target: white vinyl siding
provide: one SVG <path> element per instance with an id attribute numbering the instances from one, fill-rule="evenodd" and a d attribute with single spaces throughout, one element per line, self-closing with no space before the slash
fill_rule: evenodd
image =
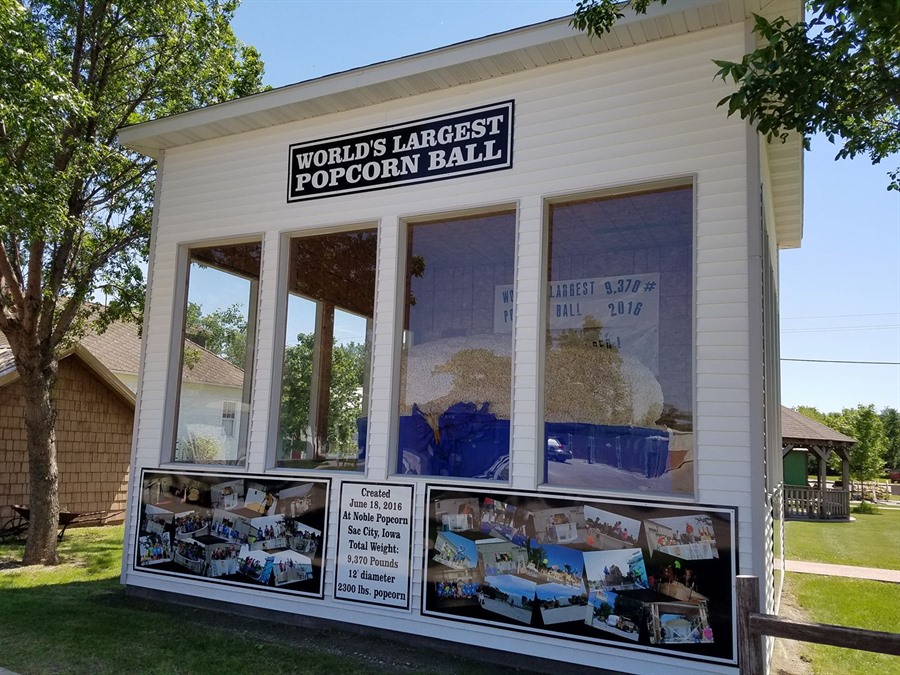
<path id="1" fill-rule="evenodd" d="M 761 411 L 751 410 L 748 318 L 747 181 L 747 135 L 744 123 L 715 106 L 729 88 L 714 79 L 714 58 L 741 58 L 746 30 L 741 24 L 712 29 L 434 93 L 415 96 L 344 113 L 188 145 L 166 151 L 152 262 L 153 285 L 147 310 L 146 353 L 133 481 L 144 467 L 158 467 L 167 453 L 167 378 L 172 377 L 172 338 L 179 294 L 178 247 L 263 234 L 263 252 L 247 471 L 260 472 L 272 467 L 270 404 L 281 375 L 272 368 L 277 345 L 285 337 L 277 329 L 279 248 L 284 234 L 361 223 L 379 223 L 379 241 L 366 478 L 375 481 L 389 477 L 395 464 L 397 344 L 403 219 L 474 209 L 517 205 L 511 487 L 536 489 L 542 479 L 542 408 L 538 400 L 542 302 L 544 200 L 597 190 L 638 188 L 663 179 L 693 180 L 695 193 L 695 432 L 696 502 L 739 506 L 739 573 L 764 574 L 752 566 L 755 524 L 751 520 L 751 454 L 750 427 Z M 506 100 L 515 99 L 514 168 L 488 174 L 291 204 L 286 203 L 288 145 Z M 411 613 L 332 601 L 337 528 L 332 527 L 326 547 L 325 600 L 304 600 L 265 594 L 268 609 L 471 642 L 474 628 Z M 571 641 L 565 649 L 572 662 L 595 664 L 602 653 L 604 667 L 644 673 L 654 663 L 669 673 L 735 672 L 728 668 L 700 662 L 671 660 Z M 228 602 L 258 604 L 253 590 L 133 574 L 128 560 L 125 575 L 128 584 L 195 594 Z M 411 607 L 420 607 L 425 481 L 416 481 Z M 477 631 L 491 634 L 496 648 L 521 651 L 523 636 L 478 626 Z M 559 644 L 546 636 L 527 636 L 535 654 Z M 337 501 L 332 499 L 331 523 L 337 522 Z M 132 500 L 131 527 L 137 522 L 136 501 Z M 333 478 L 332 494 L 339 492 L 341 476 Z M 615 34 L 622 41 L 628 34 L 619 28 Z"/>

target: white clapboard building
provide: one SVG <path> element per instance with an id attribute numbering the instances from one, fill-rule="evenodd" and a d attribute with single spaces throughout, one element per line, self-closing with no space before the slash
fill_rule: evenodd
<path id="1" fill-rule="evenodd" d="M 753 13 L 799 18 L 799 0 L 680 0 L 622 20 L 604 37 L 588 38 L 563 18 L 329 76 L 120 130 L 122 143 L 159 161 L 123 579 L 133 593 L 165 593 L 182 601 L 220 602 L 326 620 L 622 672 L 737 673 L 734 576 L 756 574 L 769 612 L 776 608 L 781 583 L 774 570 L 781 477 L 777 311 L 777 250 L 799 246 L 802 232 L 802 139 L 771 143 L 717 104 L 732 87 L 716 78 L 714 59 L 739 60 L 754 44 Z M 207 314 L 233 307 L 245 320 L 243 383 L 226 406 L 216 402 L 214 426 L 192 406 L 181 374 L 196 357 L 183 347 L 189 302 Z M 210 578 L 166 558 L 143 564 L 136 542 L 176 539 L 148 531 L 148 515 L 180 501 L 218 525 L 201 543 L 240 572 Z M 278 520 L 278 532 L 240 532 L 247 513 Z M 313 557 L 293 574 L 298 550 Z"/>

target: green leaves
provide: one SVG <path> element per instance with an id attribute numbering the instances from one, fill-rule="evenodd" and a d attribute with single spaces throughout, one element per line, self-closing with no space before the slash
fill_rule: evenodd
<path id="1" fill-rule="evenodd" d="M 280 452 L 285 457 L 303 453 L 311 428 L 309 417 L 315 336 L 311 333 L 299 333 L 297 344 L 285 349 L 282 382 L 279 433 Z M 346 449 L 352 446 L 352 440 L 357 428 L 357 419 L 364 415 L 360 393 L 363 386 L 366 354 L 365 345 L 352 342 L 343 345 L 333 341 L 330 380 L 326 385 L 329 391 L 328 404 L 328 427 L 325 434 L 332 449 Z"/>
<path id="2" fill-rule="evenodd" d="M 188 324 L 186 328 L 186 336 L 242 370 L 246 364 L 247 328 L 247 311 L 238 303 L 203 316 L 200 306 L 190 302 L 188 310 Z"/>
<path id="3" fill-rule="evenodd" d="M 778 17 L 770 19 L 756 14 L 752 22 L 759 46 L 737 62 L 713 60 L 718 69 L 714 77 L 737 85 L 736 90 L 718 102 L 730 115 L 739 114 L 770 141 L 785 140 L 792 134 L 802 134 L 806 148 L 812 135 L 821 132 L 837 145 L 836 160 L 866 154 L 874 164 L 900 151 L 900 4 L 895 0 L 809 0 L 805 21 L 794 22 Z M 580 0 L 572 24 L 594 36 L 607 32 L 622 15 L 621 8 L 609 0 Z M 888 189 L 900 189 L 900 169 L 889 172 Z M 645 13 L 649 2 L 632 2 L 634 12 Z"/>
<path id="4" fill-rule="evenodd" d="M 137 318 L 141 310 L 144 284 L 141 263 L 146 257 L 154 179 L 154 162 L 117 144 L 118 127 L 176 113 L 259 91 L 264 67 L 257 51 L 237 41 L 229 25 L 238 3 L 233 0 L 120 0 L 114 4 L 99 0 L 74 3 L 67 0 L 1 0 L 0 11 L 0 166 L 0 331 L 25 330 L 27 341 L 47 354 L 65 343 L 70 327 L 79 327 L 89 311 L 83 304 L 98 289 L 114 292 L 115 300 L 99 317 L 101 326 L 114 317 Z"/>
<path id="5" fill-rule="evenodd" d="M 796 408 L 798 412 L 856 440 L 858 445 L 850 452 L 850 475 L 857 480 L 871 480 L 880 477 L 884 468 L 889 448 L 897 447 L 897 411 L 888 407 L 879 415 L 875 410 L 874 405 L 860 405 L 855 408 L 845 408 L 839 413 L 821 413 L 815 408 L 800 406 Z"/>
<path id="6" fill-rule="evenodd" d="M 592 36 L 599 36 L 611 30 L 616 21 L 626 16 L 621 10 L 629 6 L 635 14 L 646 14 L 650 4 L 657 1 L 662 5 L 666 4 L 667 0 L 631 0 L 625 3 L 620 0 L 578 0 L 575 13 L 571 22 L 572 26 L 579 30 L 586 31 Z"/>

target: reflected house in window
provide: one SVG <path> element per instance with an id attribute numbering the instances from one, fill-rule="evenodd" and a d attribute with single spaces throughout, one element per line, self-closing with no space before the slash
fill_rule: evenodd
<path id="1" fill-rule="evenodd" d="M 185 282 L 187 287 L 183 320 L 182 371 L 177 394 L 178 406 L 173 461 L 198 464 L 242 465 L 246 453 L 253 360 L 256 328 L 261 248 L 259 241 L 188 249 Z"/>
<path id="2" fill-rule="evenodd" d="M 194 463 L 205 463 L 225 458 L 237 459 L 239 437 L 236 433 L 239 422 L 238 410 L 241 404 L 235 399 L 241 396 L 244 374 L 242 370 L 226 360 L 219 357 L 190 340 L 185 340 L 185 349 L 188 359 L 183 368 L 181 387 L 182 410 L 185 415 L 176 446 L 175 461 Z"/>

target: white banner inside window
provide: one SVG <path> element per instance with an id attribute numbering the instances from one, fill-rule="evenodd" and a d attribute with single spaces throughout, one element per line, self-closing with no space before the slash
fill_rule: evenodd
<path id="1" fill-rule="evenodd" d="M 659 331 L 659 273 L 647 273 L 549 282 L 547 307 L 550 331 L 577 330 L 599 326 L 598 347 L 614 348 L 624 354 L 633 355 L 658 375 Z M 494 316 L 494 333 L 511 333 L 514 317 L 514 293 L 512 285 L 497 285 L 495 289 Z"/>

